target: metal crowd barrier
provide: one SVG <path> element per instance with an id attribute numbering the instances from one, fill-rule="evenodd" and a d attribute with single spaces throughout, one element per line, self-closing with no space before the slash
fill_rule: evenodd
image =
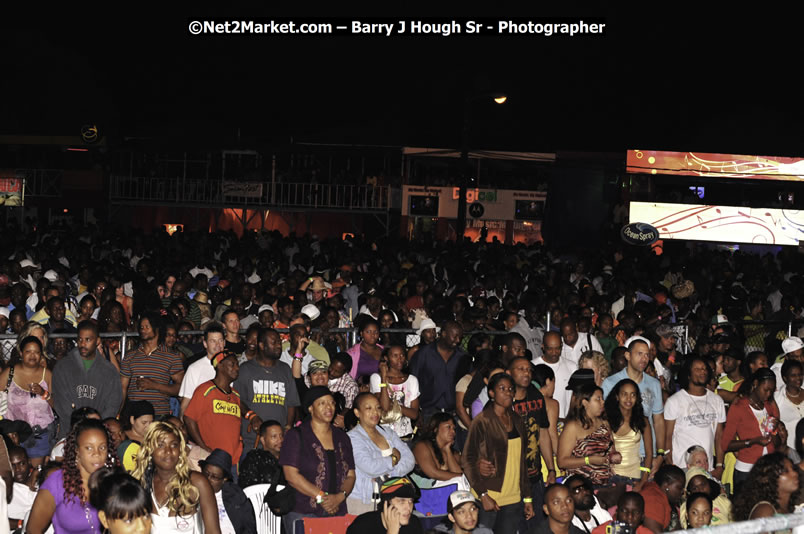
<path id="1" fill-rule="evenodd" d="M 121 344 L 121 356 L 124 360 L 127 350 L 127 341 L 131 338 L 139 337 L 138 331 L 130 331 L 128 332 L 108 332 L 99 334 L 101 338 L 120 338 Z M 333 333 L 343 333 L 347 334 L 347 345 L 352 346 L 357 343 L 359 329 L 355 328 L 333 328 L 326 331 Z M 410 335 L 417 334 L 417 330 L 410 328 L 392 328 L 388 329 L 380 329 L 380 333 L 396 333 Z M 478 333 L 482 333 L 490 335 L 505 335 L 509 332 L 503 331 L 471 330 L 473 331 L 465 331 L 463 335 L 472 335 Z M 77 333 L 55 333 L 53 334 L 48 334 L 48 339 L 60 338 L 77 339 Z M 182 330 L 179 335 L 203 335 L 205 330 Z M 17 336 L 13 334 L 0 334 L 0 343 L 6 340 L 17 340 Z M 275 330 L 280 333 L 288 333 L 290 328 L 276 328 Z M 312 332 L 316 333 L 322 330 L 319 328 L 313 328 Z M 244 335 L 247 330 L 242 328 L 239 334 Z M 406 348 L 409 348 L 406 339 Z"/>
<path id="2" fill-rule="evenodd" d="M 787 530 L 804 525 L 804 513 L 793 513 L 795 514 L 780 515 L 764 518 L 726 524 L 713 527 L 705 527 L 701 528 L 676 531 L 677 534 L 682 532 L 688 534 L 754 534 Z"/>

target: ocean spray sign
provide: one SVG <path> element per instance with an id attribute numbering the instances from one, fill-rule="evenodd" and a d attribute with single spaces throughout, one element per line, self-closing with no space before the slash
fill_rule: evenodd
<path id="1" fill-rule="evenodd" d="M 647 223 L 634 222 L 626 225 L 621 230 L 621 237 L 623 241 L 631 245 L 644 246 L 648 246 L 656 242 L 659 238 L 659 233 L 657 229 L 651 225 Z"/>

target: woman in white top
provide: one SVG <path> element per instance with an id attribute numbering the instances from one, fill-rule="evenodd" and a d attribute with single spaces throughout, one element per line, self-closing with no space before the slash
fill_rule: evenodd
<path id="1" fill-rule="evenodd" d="M 190 471 L 184 438 L 177 428 L 167 422 L 156 422 L 150 426 L 137 456 L 137 467 L 131 475 L 140 481 L 153 500 L 155 512 L 152 516 L 153 524 L 151 532 L 155 534 L 169 533 L 198 534 L 221 534 L 215 497 L 207 478 L 199 472 Z"/>
<path id="2" fill-rule="evenodd" d="M 804 415 L 804 389 L 802 389 L 802 379 L 804 375 L 804 366 L 800 361 L 787 359 L 782 366 L 781 373 L 785 386 L 775 393 L 775 401 L 778 406 L 780 418 L 788 429 L 794 429 L 798 422 Z M 789 432 L 787 442 L 788 447 L 796 448 L 794 432 Z"/>
<path id="3" fill-rule="evenodd" d="M 384 349 L 379 364 L 379 373 L 375 373 L 370 376 L 370 391 L 375 394 L 381 405 L 383 420 L 389 424 L 400 438 L 411 438 L 413 433 L 413 425 L 419 414 L 419 383 L 416 377 L 406 372 L 408 362 L 404 348 L 398 345 L 393 345 Z"/>

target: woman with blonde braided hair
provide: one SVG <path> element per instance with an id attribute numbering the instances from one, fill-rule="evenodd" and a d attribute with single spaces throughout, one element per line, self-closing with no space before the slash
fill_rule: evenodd
<path id="1" fill-rule="evenodd" d="M 155 512 L 152 516 L 152 532 L 167 533 L 193 533 L 220 534 L 217 505 L 213 491 L 206 477 L 200 473 L 191 471 L 187 457 L 185 440 L 180 430 L 168 422 L 156 422 L 151 425 L 137 454 L 136 467 L 132 474 L 144 487 L 153 501 Z"/>

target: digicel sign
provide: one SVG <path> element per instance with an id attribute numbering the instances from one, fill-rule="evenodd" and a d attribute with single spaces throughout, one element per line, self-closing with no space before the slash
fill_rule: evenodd
<path id="1" fill-rule="evenodd" d="M 467 203 L 472 203 L 476 201 L 497 202 L 498 198 L 497 191 L 493 190 L 480 191 L 479 189 L 475 188 L 466 190 L 466 197 Z M 454 187 L 452 190 L 452 200 L 458 200 L 460 196 L 460 188 Z"/>

